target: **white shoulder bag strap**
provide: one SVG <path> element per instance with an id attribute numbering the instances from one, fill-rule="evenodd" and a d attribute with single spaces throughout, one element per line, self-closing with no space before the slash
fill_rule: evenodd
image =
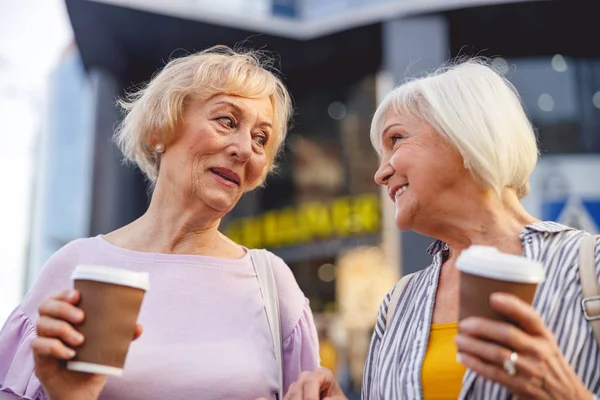
<path id="1" fill-rule="evenodd" d="M 389 325 L 400 297 L 406 285 L 410 279 L 415 273 L 411 273 L 402 277 L 399 281 L 395 286 L 392 292 L 392 295 L 388 307 L 385 326 L 386 330 Z"/>
<path id="2" fill-rule="evenodd" d="M 281 332 L 278 293 L 273 270 L 266 250 L 249 250 L 256 275 L 259 282 L 260 289 L 264 302 L 266 315 L 271 333 L 276 361 L 278 365 L 278 388 L 277 399 L 283 400 L 283 375 L 282 352 L 282 336 Z"/>
<path id="3" fill-rule="evenodd" d="M 579 272 L 583 298 L 581 304 L 584 316 L 589 323 L 593 331 L 595 338 L 600 346 L 600 289 L 595 267 L 595 246 L 596 240 L 600 235 L 585 236 L 580 244 L 579 251 Z"/>

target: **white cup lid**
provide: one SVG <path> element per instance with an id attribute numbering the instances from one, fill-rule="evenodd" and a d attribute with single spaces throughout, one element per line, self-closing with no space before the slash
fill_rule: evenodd
<path id="1" fill-rule="evenodd" d="M 77 265 L 72 274 L 72 280 L 89 280 L 120 285 L 133 287 L 147 291 L 149 290 L 149 274 L 145 272 L 137 272 L 124 269 L 100 265 Z"/>
<path id="2" fill-rule="evenodd" d="M 523 283 L 540 283 L 545 279 L 545 275 L 543 267 L 541 263 L 517 255 L 502 253 L 497 248 L 489 246 L 473 245 L 461 253 L 456 262 L 457 269 L 463 272 L 487 278 Z"/>

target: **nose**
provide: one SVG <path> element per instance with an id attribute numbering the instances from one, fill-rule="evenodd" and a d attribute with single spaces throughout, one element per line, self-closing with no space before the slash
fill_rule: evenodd
<path id="1" fill-rule="evenodd" d="M 235 158 L 242 162 L 245 162 L 249 160 L 252 154 L 252 137 L 250 132 L 245 130 L 240 130 L 238 135 L 232 135 L 233 142 L 230 148 L 230 155 Z"/>
<path id="2" fill-rule="evenodd" d="M 379 168 L 376 172 L 374 176 L 374 179 L 377 184 L 383 186 L 383 185 L 387 185 L 391 176 L 393 175 L 394 171 L 392 167 L 389 162 L 382 162 L 382 163 Z"/>

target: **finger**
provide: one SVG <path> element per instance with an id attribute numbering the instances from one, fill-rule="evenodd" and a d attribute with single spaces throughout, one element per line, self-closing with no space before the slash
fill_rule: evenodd
<path id="1" fill-rule="evenodd" d="M 345 398 L 341 389 L 338 384 L 332 371 L 323 367 L 321 367 L 316 370 L 316 372 L 319 376 L 320 386 L 320 394 L 325 397 L 333 396 L 335 397 L 340 396 L 341 398 Z"/>
<path id="2" fill-rule="evenodd" d="M 527 398 L 532 397 L 538 399 L 550 399 L 545 390 L 538 384 L 532 380 L 518 374 L 510 377 L 503 369 L 493 364 L 487 363 L 478 358 L 467 354 L 459 353 L 457 358 L 461 363 L 481 377 L 498 383 L 504 386 L 514 395 L 521 398 Z"/>
<path id="3" fill-rule="evenodd" d="M 75 356 L 75 351 L 69 348 L 63 343 L 59 339 L 53 338 L 40 337 L 36 337 L 32 343 L 32 349 L 35 356 L 41 358 L 52 358 L 64 360 L 69 360 Z"/>
<path id="4" fill-rule="evenodd" d="M 298 381 L 295 382 L 291 384 L 284 398 L 284 400 L 303 400 L 302 389 L 302 374 Z"/>
<path id="5" fill-rule="evenodd" d="M 59 338 L 71 346 L 77 346 L 83 343 L 84 339 L 83 335 L 76 330 L 72 325 L 64 321 L 45 316 L 41 316 L 38 321 L 37 326 L 37 333 L 39 337 Z"/>
<path id="6" fill-rule="evenodd" d="M 143 333 L 143 329 L 142 325 L 138 324 L 137 323 L 134 333 L 133 340 L 135 340 L 139 338 L 142 334 Z"/>
<path id="7" fill-rule="evenodd" d="M 507 322 L 497 321 L 476 317 L 471 317 L 465 319 L 459 323 L 459 334 L 494 342 L 508 349 L 511 349 L 521 354 L 528 354 L 540 359 L 544 357 L 546 352 L 551 348 L 550 344 L 545 345 L 540 341 L 545 339 L 532 337 L 517 327 Z"/>
<path id="8" fill-rule="evenodd" d="M 66 290 L 58 291 L 51 294 L 48 298 L 49 299 L 66 301 L 72 304 L 76 304 L 80 299 L 80 293 L 76 290 L 72 289 L 68 289 Z"/>
<path id="9" fill-rule="evenodd" d="M 506 293 L 493 293 L 490 297 L 490 304 L 493 309 L 516 323 L 525 331 L 533 335 L 542 336 L 549 338 L 553 336 L 543 322 L 538 312 L 532 306 L 513 295 Z"/>
<path id="10" fill-rule="evenodd" d="M 38 309 L 40 316 L 48 316 L 53 318 L 63 320 L 75 324 L 81 323 L 84 319 L 84 315 L 83 311 L 72 304 L 63 299 L 55 299 L 49 298 L 41 303 Z"/>
<path id="11" fill-rule="evenodd" d="M 459 353 L 475 357 L 486 363 L 495 365 L 502 368 L 504 360 L 508 359 L 513 351 L 494 343 L 482 340 L 465 335 L 459 333 L 455 339 Z M 517 369 L 520 375 L 533 379 L 537 379 L 541 383 L 541 375 L 543 368 L 540 364 L 539 360 L 531 358 L 517 352 L 519 355 L 517 362 Z"/>
<path id="12" fill-rule="evenodd" d="M 302 400 L 320 400 L 322 390 L 322 383 L 319 375 L 315 373 L 310 378 L 305 380 L 302 386 Z"/>

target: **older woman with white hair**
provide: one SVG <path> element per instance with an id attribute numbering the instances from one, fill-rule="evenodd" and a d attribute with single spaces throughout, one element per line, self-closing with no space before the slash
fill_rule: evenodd
<path id="1" fill-rule="evenodd" d="M 579 276 L 578 248 L 584 242 L 589 244 L 589 282 L 600 281 L 600 244 L 593 245 L 589 233 L 552 222 L 543 222 L 530 215 L 519 202 L 529 191 L 528 179 L 537 162 L 538 154 L 535 135 L 514 88 L 507 80 L 481 61 L 471 60 L 444 68 L 428 76 L 405 83 L 388 94 L 374 114 L 371 131 L 372 142 L 381 157 L 381 165 L 375 175 L 376 182 L 386 188 L 395 206 L 395 223 L 400 230 L 411 230 L 437 239 L 428 250 L 434 259 L 429 267 L 409 277 L 388 294 L 381 305 L 364 372 L 362 400 L 421 399 L 593 399 L 600 393 L 600 350 L 587 315 L 581 307 L 582 285 Z M 473 317 L 458 322 L 459 296 L 459 273 L 455 264 L 461 252 L 472 245 L 494 246 L 504 253 L 524 256 L 543 265 L 547 277 L 538 287 L 532 306 L 511 295 L 494 292 L 490 298 L 490 306 L 515 324 Z M 329 370 L 319 369 L 304 374 L 291 387 L 285 399 L 344 399 Z M 588 299 L 586 312 L 592 312 L 593 297 Z"/>
<path id="2" fill-rule="evenodd" d="M 46 264 L 37 281 L 0 332 L 0 399 L 60 400 L 115 399 L 249 399 L 261 396 L 282 398 L 283 392 L 304 371 L 318 367 L 318 341 L 310 308 L 287 265 L 275 255 L 263 253 L 262 263 L 271 265 L 279 301 L 281 343 L 274 343 L 265 305 L 255 267 L 253 252 L 235 243 L 218 231 L 219 223 L 245 193 L 263 184 L 283 143 L 292 110 L 290 96 L 280 79 L 267 69 L 267 55 L 248 51 L 240 52 L 219 46 L 169 62 L 147 85 L 121 104 L 127 113 L 115 137 L 126 158 L 136 164 L 154 186 L 150 204 L 144 216 L 111 233 L 74 241 L 57 252 Z M 140 336 L 131 346 L 122 378 L 70 371 L 64 366 L 85 339 L 74 327 L 86 317 L 77 305 L 81 295 L 71 288 L 71 274 L 77 264 L 96 264 L 149 272 L 151 288 L 144 299 L 135 336 Z M 282 364 L 277 363 L 280 347 Z"/>

